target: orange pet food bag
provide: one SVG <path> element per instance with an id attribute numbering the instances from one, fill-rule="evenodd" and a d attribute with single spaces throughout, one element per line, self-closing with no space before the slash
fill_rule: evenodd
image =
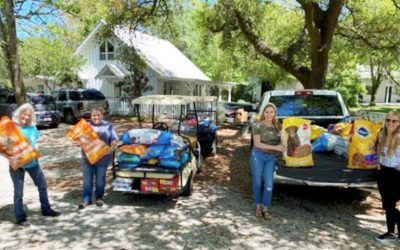
<path id="1" fill-rule="evenodd" d="M 3 117 L 0 121 L 0 151 L 8 157 L 16 157 L 16 162 L 10 162 L 12 170 L 16 170 L 20 167 L 25 165 L 33 160 L 38 159 L 40 155 L 39 152 L 34 149 L 29 142 L 23 135 L 12 121 L 7 117 Z"/>
<path id="2" fill-rule="evenodd" d="M 129 145 L 123 145 L 120 147 L 119 148 L 120 151 L 126 153 L 137 155 L 144 155 L 146 152 L 146 146 L 144 145 L 140 145 L 133 144 Z"/>
<path id="3" fill-rule="evenodd" d="M 101 140 L 97 134 L 87 122 L 82 118 L 77 124 L 68 131 L 66 136 L 71 139 L 80 143 L 87 158 L 90 164 L 94 164 L 108 153 L 110 148 L 105 142 Z"/>

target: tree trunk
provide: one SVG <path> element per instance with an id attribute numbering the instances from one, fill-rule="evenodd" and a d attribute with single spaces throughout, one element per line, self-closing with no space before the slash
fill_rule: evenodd
<path id="1" fill-rule="evenodd" d="M 372 82 L 371 91 L 371 95 L 370 106 L 374 106 L 375 105 L 376 95 L 378 89 L 382 81 L 383 72 L 383 68 L 380 66 L 379 65 L 374 67 L 373 63 L 371 61 L 370 63 L 371 84 Z"/>
<path id="2" fill-rule="evenodd" d="M 3 12 L 0 18 L 0 29 L 2 44 L 2 48 L 6 63 L 8 72 L 15 94 L 17 103 L 20 105 L 26 102 L 26 92 L 24 87 L 20 65 L 18 50 L 18 43 L 16 29 L 16 22 L 14 14 L 14 0 L 5 0 L 3 8 L 1 11 Z M 4 17 L 4 21 L 3 21 L 2 17 Z"/>

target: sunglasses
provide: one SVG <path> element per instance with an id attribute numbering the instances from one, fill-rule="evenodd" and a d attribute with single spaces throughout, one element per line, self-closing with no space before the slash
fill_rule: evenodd
<path id="1" fill-rule="evenodd" d="M 398 123 L 400 121 L 398 120 L 386 119 L 387 124 L 388 123 L 390 122 L 394 123 Z"/>

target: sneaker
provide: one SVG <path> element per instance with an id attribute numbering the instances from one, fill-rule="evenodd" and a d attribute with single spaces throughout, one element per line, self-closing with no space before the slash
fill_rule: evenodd
<path id="1" fill-rule="evenodd" d="M 396 241 L 397 239 L 395 235 L 392 233 L 388 232 L 386 233 L 381 235 L 377 237 L 376 236 L 376 240 L 382 243 L 391 243 Z"/>
<path id="2" fill-rule="evenodd" d="M 26 227 L 30 226 L 30 223 L 26 220 L 21 221 L 17 222 L 17 225 L 24 227 Z"/>
<path id="3" fill-rule="evenodd" d="M 78 209 L 83 209 L 92 204 L 90 203 L 92 202 L 86 203 L 88 202 L 84 202 L 80 204 L 79 203 Z"/>
<path id="4" fill-rule="evenodd" d="M 99 199 L 101 198 L 97 199 L 96 200 L 96 205 L 100 207 L 104 205 L 105 204 L 103 199 Z"/>
<path id="5" fill-rule="evenodd" d="M 43 216 L 56 217 L 60 215 L 60 212 L 55 211 L 51 209 L 47 212 L 42 212 L 42 214 Z"/>

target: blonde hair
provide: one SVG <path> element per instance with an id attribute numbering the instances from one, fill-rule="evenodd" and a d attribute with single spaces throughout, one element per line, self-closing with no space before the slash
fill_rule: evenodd
<path id="1" fill-rule="evenodd" d="M 274 110 L 275 115 L 274 116 L 274 120 L 273 118 L 272 123 L 274 127 L 277 131 L 279 131 L 281 130 L 281 126 L 279 122 L 278 121 L 277 114 L 278 116 L 276 105 L 270 102 L 263 108 L 263 110 L 261 114 L 261 121 L 265 120 L 265 118 L 264 113 L 267 108 L 270 107 Z"/>
<path id="2" fill-rule="evenodd" d="M 22 113 L 27 111 L 31 111 L 32 115 L 31 116 L 30 123 L 26 125 L 36 125 L 36 117 L 34 107 L 29 103 L 24 103 L 15 110 L 12 114 L 12 121 L 18 125 L 20 125 L 20 117 Z"/>
<path id="3" fill-rule="evenodd" d="M 396 111 L 389 111 L 385 118 L 384 125 L 378 145 L 378 152 L 380 153 L 384 147 L 388 144 L 388 149 L 387 154 L 390 158 L 394 154 L 396 150 L 399 145 L 400 138 L 399 134 L 400 130 L 400 123 L 397 127 L 396 130 L 389 134 L 387 129 L 386 126 L 386 121 L 389 117 L 396 116 L 400 121 L 400 113 Z"/>

